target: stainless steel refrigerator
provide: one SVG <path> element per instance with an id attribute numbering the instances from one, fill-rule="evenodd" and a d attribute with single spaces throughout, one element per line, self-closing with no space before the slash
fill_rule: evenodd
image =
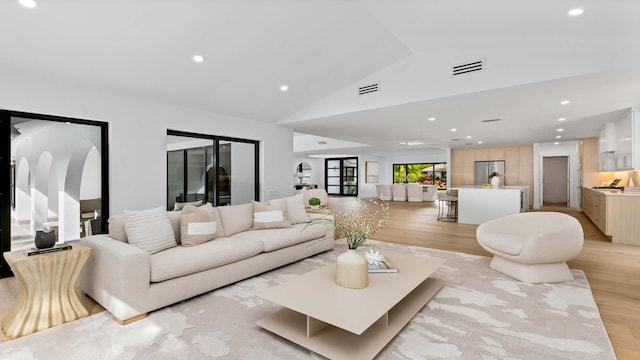
<path id="1" fill-rule="evenodd" d="M 495 172 L 499 174 L 500 178 L 500 183 L 503 187 L 505 184 L 505 163 L 504 159 L 499 161 L 475 161 L 474 168 L 474 185 L 480 185 L 491 182 L 489 176 Z"/>

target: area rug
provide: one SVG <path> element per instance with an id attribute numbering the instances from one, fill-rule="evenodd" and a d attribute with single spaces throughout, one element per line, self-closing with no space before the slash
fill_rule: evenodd
<path id="1" fill-rule="evenodd" d="M 433 275 L 447 284 L 376 358 L 383 359 L 616 359 L 584 273 L 573 269 L 575 282 L 533 285 L 516 281 L 488 268 L 489 258 L 417 247 L 375 242 L 377 249 L 409 253 L 426 258 L 443 258 L 447 262 Z M 262 289 L 276 285 L 333 262 L 345 248 L 340 243 L 333 252 L 321 254 L 151 313 L 146 319 L 126 326 L 119 325 L 105 312 L 1 344 L 0 358 L 8 360 L 57 359 L 73 360 L 106 359 L 262 359 L 322 359 L 322 357 L 256 326 L 256 322 L 280 307 L 256 296 Z M 345 304 L 345 306 L 367 306 L 367 304 Z"/>

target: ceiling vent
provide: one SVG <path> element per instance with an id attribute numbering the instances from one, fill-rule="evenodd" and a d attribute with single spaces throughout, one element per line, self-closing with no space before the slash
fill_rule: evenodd
<path id="1" fill-rule="evenodd" d="M 326 145 L 327 143 L 327 141 L 323 140 L 319 141 L 318 140 L 318 145 Z"/>
<path id="2" fill-rule="evenodd" d="M 368 85 L 359 87 L 358 90 L 358 95 L 364 95 L 379 92 L 381 91 L 380 85 L 379 81 L 378 83 Z"/>
<path id="3" fill-rule="evenodd" d="M 480 59 L 468 63 L 455 65 L 452 66 L 452 75 L 457 76 L 467 74 L 474 72 L 483 71 L 485 68 L 485 59 Z"/>
<path id="4" fill-rule="evenodd" d="M 488 119 L 486 120 L 482 120 L 481 122 L 485 123 L 496 122 L 502 120 L 500 119 Z"/>

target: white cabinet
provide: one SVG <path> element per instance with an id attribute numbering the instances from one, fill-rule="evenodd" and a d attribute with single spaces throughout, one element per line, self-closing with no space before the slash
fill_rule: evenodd
<path id="1" fill-rule="evenodd" d="M 635 170 L 640 170 L 640 126 L 637 125 L 640 119 L 636 119 L 634 110 L 629 110 L 626 114 L 616 121 L 604 125 L 601 130 L 599 135 L 598 150 L 598 171 L 603 172 Z"/>

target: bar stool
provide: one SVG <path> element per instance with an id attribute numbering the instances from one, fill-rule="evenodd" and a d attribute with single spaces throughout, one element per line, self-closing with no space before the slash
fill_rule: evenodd
<path id="1" fill-rule="evenodd" d="M 438 214 L 437 221 L 450 221 L 457 222 L 458 216 L 457 205 L 458 197 L 447 193 L 438 193 Z"/>

